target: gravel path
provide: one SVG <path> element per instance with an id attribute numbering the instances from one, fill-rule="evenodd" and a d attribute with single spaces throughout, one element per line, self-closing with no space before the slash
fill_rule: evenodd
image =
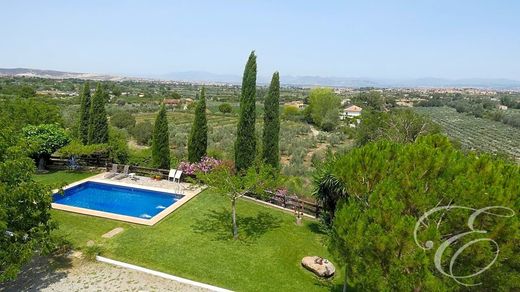
<path id="1" fill-rule="evenodd" d="M 0 284 L 0 291 L 65 291 L 69 292 L 78 291 L 189 291 L 209 291 L 204 289 L 147 274 L 102 263 L 96 262 L 91 262 L 70 257 L 56 258 L 44 258 L 40 257 L 35 259 L 28 265 L 24 269 L 16 281 L 4 284 Z"/>

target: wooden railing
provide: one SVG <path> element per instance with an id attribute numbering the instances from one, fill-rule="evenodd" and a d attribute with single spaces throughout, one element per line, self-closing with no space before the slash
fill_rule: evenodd
<path id="1" fill-rule="evenodd" d="M 110 159 L 108 157 L 104 157 L 98 156 L 100 157 L 84 157 L 75 159 L 75 161 L 79 166 L 84 167 L 104 167 L 108 165 L 110 163 Z M 49 161 L 49 165 L 55 168 L 62 168 L 64 169 L 69 167 L 69 159 L 56 156 L 51 156 L 50 160 Z"/>
<path id="2" fill-rule="evenodd" d="M 269 202 L 269 203 L 298 212 L 302 212 L 312 216 L 319 217 L 320 213 L 320 207 L 317 203 L 301 199 L 296 196 L 292 196 L 280 194 L 266 190 L 266 197 L 257 196 L 252 193 L 248 196 L 258 199 Z M 162 169 L 145 167 L 130 165 L 129 168 L 129 172 L 144 176 L 159 176 L 164 179 L 168 178 L 169 170 L 167 169 Z M 75 161 L 80 165 L 87 167 L 104 167 L 108 171 L 110 171 L 112 167 L 112 163 L 106 158 L 82 158 Z M 51 157 L 50 161 L 53 167 L 66 169 L 69 163 L 68 159 L 64 159 L 59 157 Z M 119 164 L 119 171 L 122 171 L 124 164 Z"/>
<path id="3" fill-rule="evenodd" d="M 293 210 L 296 212 L 302 212 L 306 214 L 314 216 L 317 218 L 320 214 L 320 207 L 317 203 L 301 199 L 296 196 L 285 195 L 276 193 L 271 191 L 266 191 L 267 198 L 260 198 L 257 196 L 252 195 L 252 197 L 263 200 L 275 205 L 285 208 Z"/>

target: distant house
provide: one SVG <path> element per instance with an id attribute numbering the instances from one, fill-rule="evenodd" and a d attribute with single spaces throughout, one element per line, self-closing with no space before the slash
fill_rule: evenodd
<path id="1" fill-rule="evenodd" d="M 302 109 L 304 109 L 306 105 L 301 101 L 293 101 L 285 103 L 285 106 L 290 106 L 295 107 L 301 110 Z"/>
<path id="2" fill-rule="evenodd" d="M 181 110 L 186 110 L 188 109 L 188 105 L 192 104 L 194 101 L 193 99 L 189 98 L 184 98 L 180 99 L 165 99 L 163 100 L 163 104 L 166 106 L 173 107 L 177 107 L 183 109 Z"/>
<path id="3" fill-rule="evenodd" d="M 343 120 L 348 117 L 351 118 L 360 116 L 362 111 L 362 108 L 358 106 L 354 105 L 353 105 L 344 109 L 343 112 L 340 113 L 340 119 Z"/>
<path id="4" fill-rule="evenodd" d="M 497 109 L 498 108 L 500 110 L 506 110 L 509 108 L 507 106 L 503 105 L 498 105 Z"/>
<path id="5" fill-rule="evenodd" d="M 171 106 L 177 106 L 181 104 L 183 102 L 179 99 L 164 99 L 163 101 L 164 105 Z"/>

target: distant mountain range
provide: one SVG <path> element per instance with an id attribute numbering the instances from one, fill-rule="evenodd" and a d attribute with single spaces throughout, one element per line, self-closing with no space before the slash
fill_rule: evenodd
<path id="1" fill-rule="evenodd" d="M 281 83 L 286 85 L 305 86 L 359 87 L 396 88 L 396 87 L 413 88 L 425 87 L 438 88 L 446 87 L 455 88 L 465 87 L 480 88 L 509 89 L 520 89 L 520 81 L 508 79 L 487 79 L 481 78 L 459 79 L 431 78 L 403 79 L 361 78 L 332 77 L 312 76 L 299 76 L 281 75 Z M 176 72 L 159 75 L 135 76 L 119 76 L 103 74 L 66 72 L 50 70 L 30 69 L 24 68 L 4 69 L 0 68 L 0 76 L 20 76 L 63 79 L 74 78 L 79 79 L 119 81 L 126 80 L 138 80 L 149 79 L 179 81 L 203 83 L 223 83 L 240 84 L 242 79 L 240 75 L 226 74 L 218 74 L 201 71 L 194 71 Z M 269 77 L 263 76 L 258 76 L 258 83 L 262 84 L 266 84 L 270 81 Z"/>
<path id="2" fill-rule="evenodd" d="M 107 80 L 118 81 L 126 79 L 126 77 L 108 75 L 104 74 L 86 73 L 65 72 L 61 71 L 36 69 L 18 68 L 8 69 L 4 68 L 0 68 L 0 76 L 18 76 L 46 78 L 57 79 L 77 79 L 100 80 Z"/>

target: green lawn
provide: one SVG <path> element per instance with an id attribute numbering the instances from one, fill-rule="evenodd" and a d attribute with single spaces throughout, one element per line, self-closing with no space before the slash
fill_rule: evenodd
<path id="1" fill-rule="evenodd" d="M 303 257 L 309 255 L 318 255 L 331 258 L 325 246 L 325 236 L 318 231 L 318 223 L 312 220 L 306 220 L 302 226 L 296 226 L 293 215 L 245 200 L 239 202 L 238 207 L 240 241 L 231 240 L 230 205 L 228 198 L 205 191 L 152 227 L 136 225 L 53 210 L 53 218 L 61 224 L 57 233 L 66 236 L 78 248 L 84 247 L 87 241 L 92 240 L 104 246 L 104 256 L 206 283 L 238 291 L 323 291 L 340 288 L 341 274 L 331 281 L 321 280 L 300 266 L 300 262 Z M 126 230 L 112 239 L 102 239 L 101 235 L 116 227 L 122 227 Z"/>
<path id="2" fill-rule="evenodd" d="M 65 171 L 51 171 L 51 172 L 39 174 L 35 174 L 34 179 L 37 181 L 47 185 L 56 186 L 62 186 L 97 174 L 96 172 L 87 172 Z"/>

